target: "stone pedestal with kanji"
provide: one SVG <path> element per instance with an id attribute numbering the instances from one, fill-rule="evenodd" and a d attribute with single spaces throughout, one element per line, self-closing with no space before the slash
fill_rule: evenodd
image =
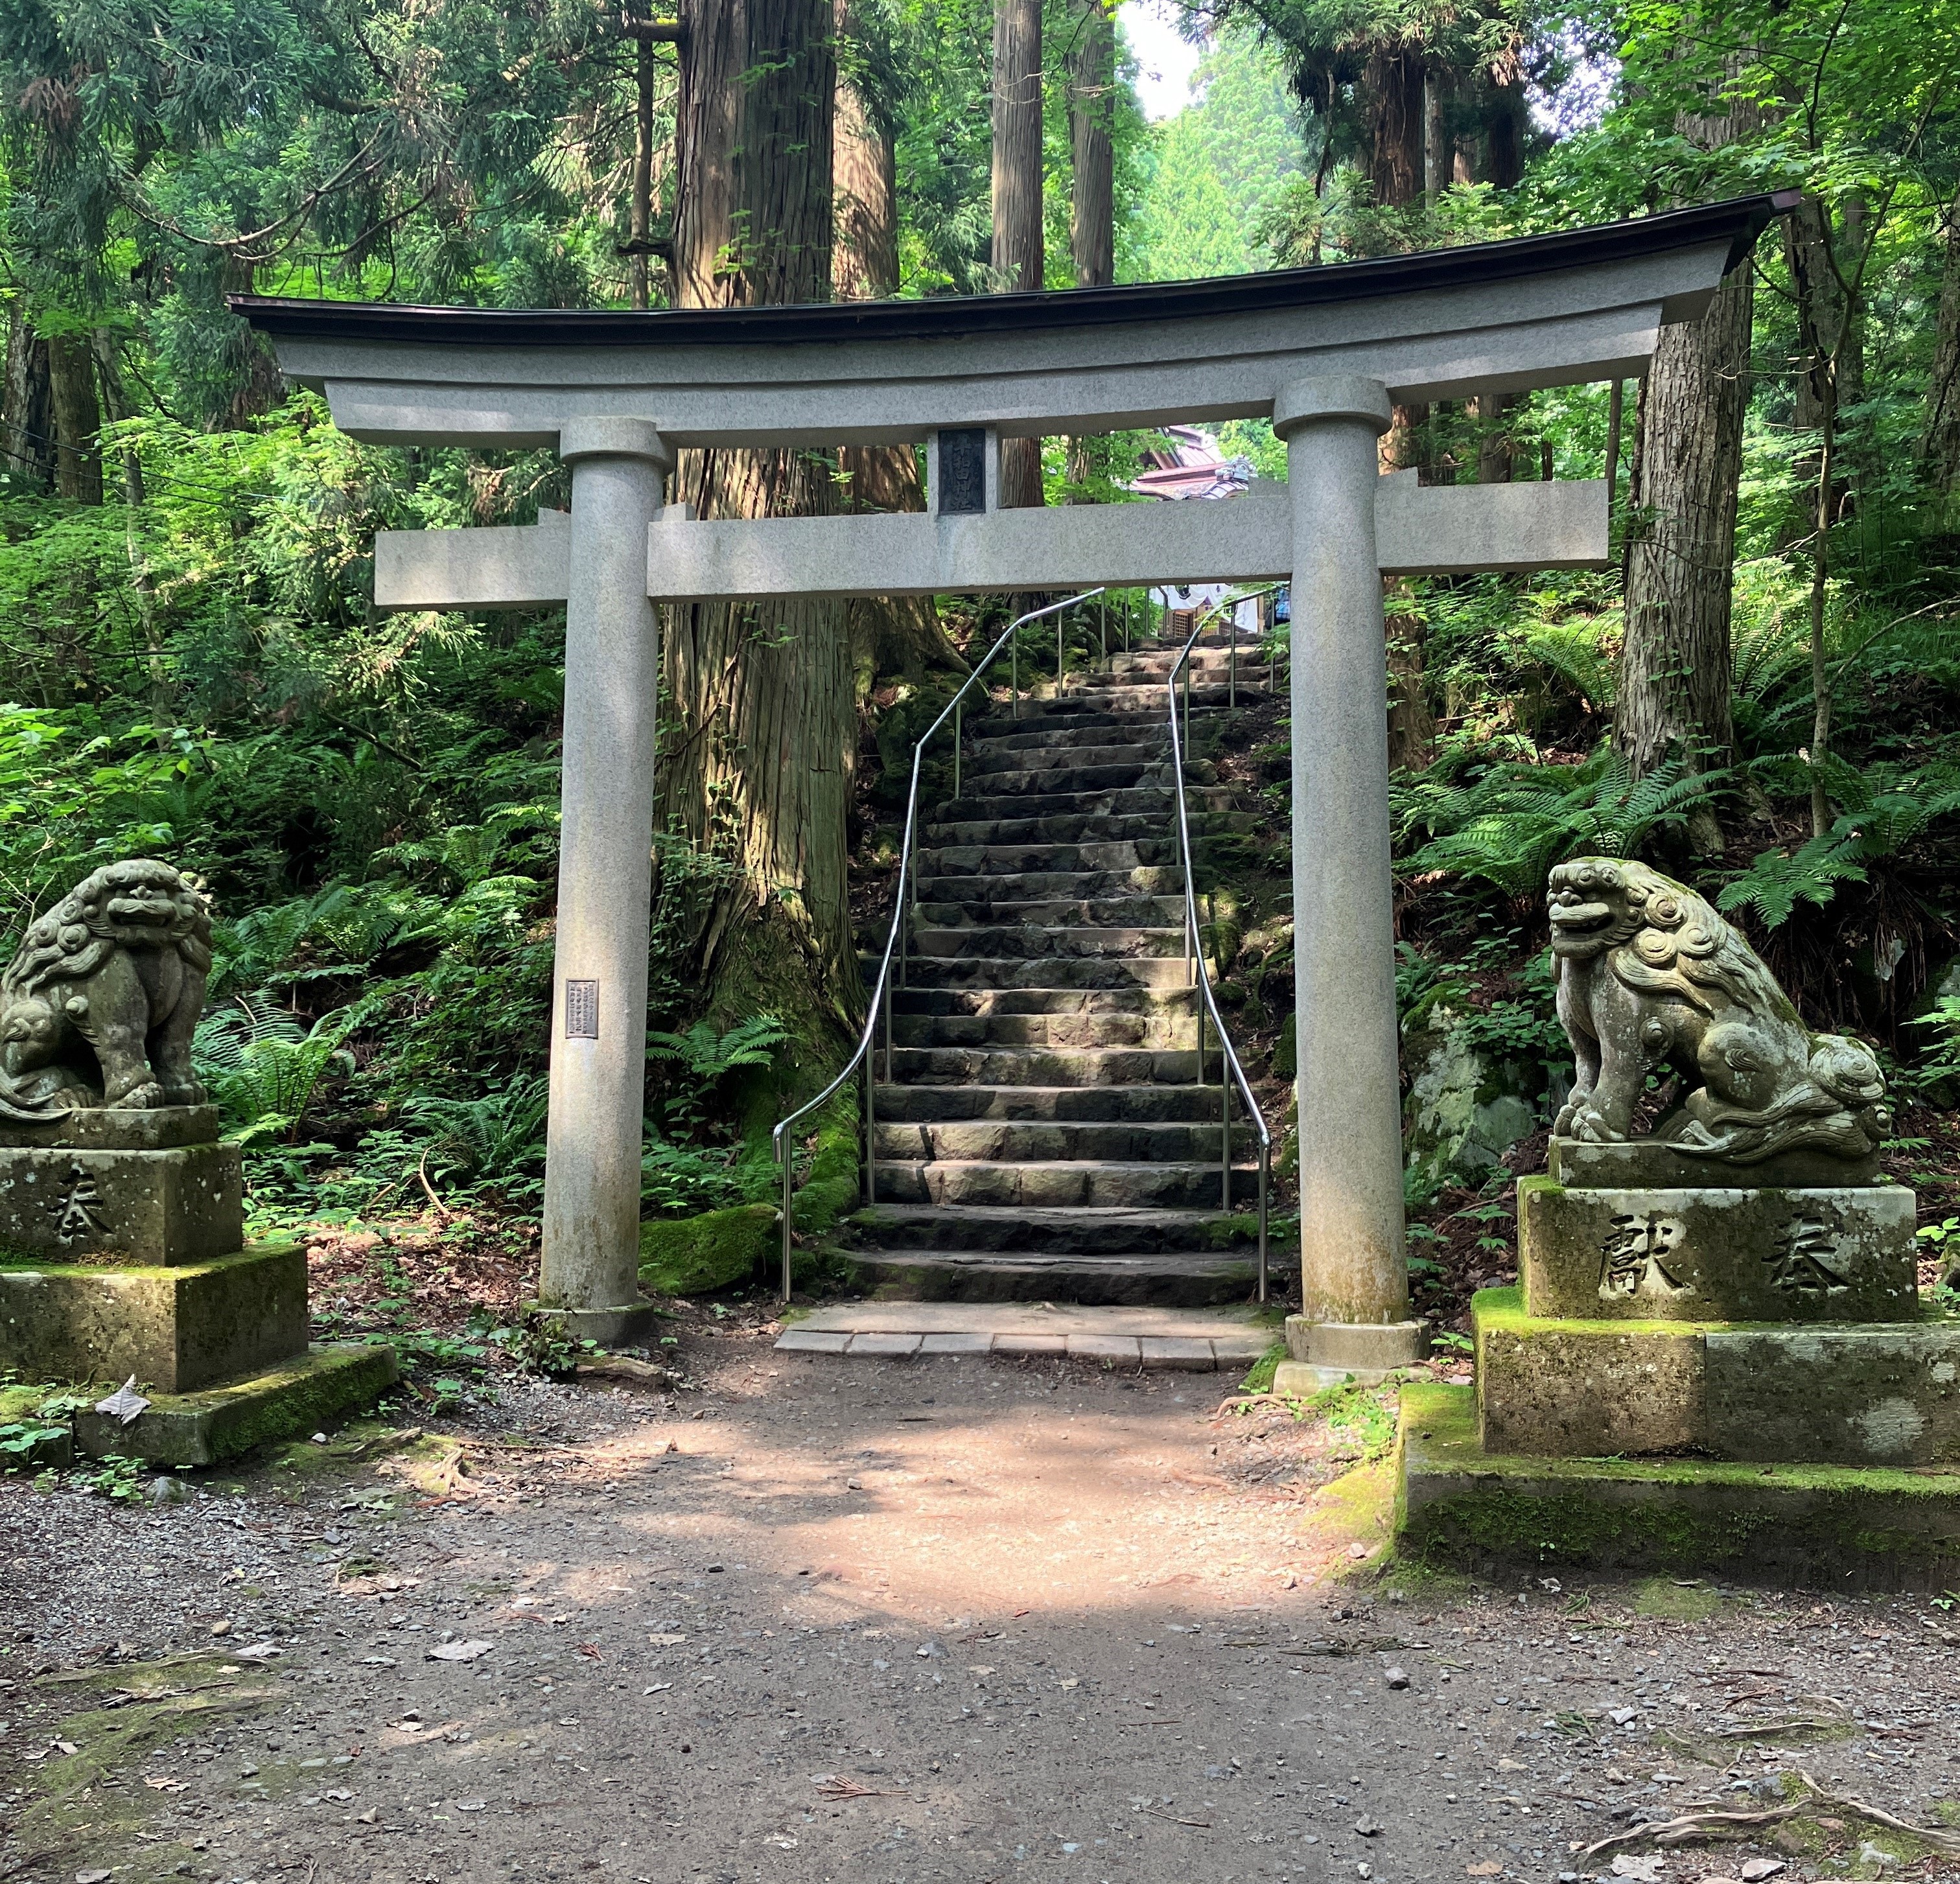
<path id="1" fill-rule="evenodd" d="M 32 923 L 0 982 L 0 1373 L 72 1405 L 75 1386 L 119 1389 L 74 1419 L 77 1448 L 178 1465 L 204 1465 L 368 1404 L 396 1376 L 391 1349 L 310 1345 L 305 1258 L 297 1245 L 245 1242 L 240 1152 L 220 1141 L 220 1120 L 191 1068 L 190 1046 L 210 963 L 210 915 L 201 885 L 154 859 L 106 865 Z"/>
<path id="2" fill-rule="evenodd" d="M 1869 1052 L 1844 1036 L 1810 1035 L 1739 934 L 1685 887 L 1621 860 L 1585 859 L 1553 874 L 1552 925 L 1561 969 L 1560 1007 L 1580 1071 L 1543 1174 L 1518 1184 L 1518 1284 L 1475 1297 L 1475 1387 L 1411 1387 L 1403 1395 L 1402 1536 L 1405 1548 L 1475 1562 L 1690 1570 L 1797 1582 L 1943 1586 L 1960 1567 L 1960 1322 L 1917 1287 L 1914 1197 L 1879 1173 L 1883 1092 Z M 1621 1137 L 1635 1103 L 1671 1074 L 1676 1100 L 1642 1137 Z"/>

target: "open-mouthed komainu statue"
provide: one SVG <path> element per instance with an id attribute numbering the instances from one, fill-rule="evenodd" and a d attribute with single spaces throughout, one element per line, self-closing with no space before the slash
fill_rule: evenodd
<path id="1" fill-rule="evenodd" d="M 110 864 L 93 872 L 64 899 L 34 921 L 0 982 L 0 1116 L 33 1121 L 56 1119 L 75 1109 L 100 1107 L 139 1109 L 202 1103 L 205 1093 L 191 1069 L 190 1041 L 202 1008 L 211 960 L 211 913 L 201 885 L 163 862 L 142 858 Z"/>
<path id="2" fill-rule="evenodd" d="M 1684 1154 L 1752 1164 L 1784 1151 L 1809 1149 L 1855 1159 L 1875 1150 L 1886 1126 L 1883 1079 L 1869 1049 L 1841 1035 L 1812 1035 L 1747 940 L 1707 902 L 1688 888 L 1635 861 L 1592 857 L 1561 864 L 1549 877 L 1548 911 L 1557 971 L 1557 1012 L 1577 1056 L 1577 1079 L 1554 1126 L 1554 1135 L 1601 1144 L 1628 1139 L 1648 1074 L 1667 1067 L 1681 1076 L 1685 1095 L 1651 1135 Z"/>

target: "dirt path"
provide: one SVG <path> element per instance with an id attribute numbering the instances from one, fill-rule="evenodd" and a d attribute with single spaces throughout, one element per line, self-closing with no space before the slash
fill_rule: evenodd
<path id="1" fill-rule="evenodd" d="M 320 1884 L 593 1877 L 668 1884 L 1053 1879 L 1090 1884 L 1612 1875 L 1572 1847 L 1700 1802 L 1736 1811 L 1773 1806 L 1793 1771 L 1920 1823 L 1960 1816 L 1960 1623 L 1917 1599 L 1822 1602 L 1656 1583 L 1492 1588 L 1339 1580 L 1381 1542 L 1381 1472 L 1340 1472 L 1372 1437 L 1366 1407 L 1344 1433 L 1272 1415 L 1214 1420 L 1217 1376 L 1109 1376 L 1074 1365 L 954 1358 L 888 1366 L 782 1355 L 746 1335 L 702 1343 L 689 1360 L 702 1390 L 660 1398 L 517 1381 L 466 1435 L 390 1451 L 372 1427 L 161 1508 L 0 1485 L 0 1569 L 10 1600 L 0 1669 L 5 1828 L 0 1877 L 319 1880 Z M 1911 1847 L 1841 1809 L 1620 1873 L 1683 1880 L 1735 1877 L 1751 1851 L 1785 1861 L 1782 1878 L 1881 1873 L 1876 1853 Z M 1883 1876 L 1960 1876 L 1921 1854 Z"/>

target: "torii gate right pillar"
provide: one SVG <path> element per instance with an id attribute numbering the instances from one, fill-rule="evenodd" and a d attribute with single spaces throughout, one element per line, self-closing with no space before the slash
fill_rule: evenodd
<path id="1" fill-rule="evenodd" d="M 1390 400 L 1381 382 L 1355 374 L 1294 381 L 1275 400 L 1273 425 L 1287 444 L 1294 562 L 1291 590 L 1291 710 L 1293 909 L 1303 1313 L 1287 1322 L 1292 1364 L 1371 1377 L 1421 1357 L 1424 1325 L 1410 1319 L 1405 1236 L 1386 723 L 1387 676 L 1376 517 L 1378 437 L 1390 422 Z"/>

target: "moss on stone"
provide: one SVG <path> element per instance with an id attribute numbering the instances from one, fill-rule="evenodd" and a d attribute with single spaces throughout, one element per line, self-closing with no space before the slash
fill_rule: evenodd
<path id="1" fill-rule="evenodd" d="M 650 1222 L 641 1224 L 639 1274 L 642 1285 L 655 1294 L 672 1297 L 707 1294 L 751 1280 L 778 1245 L 779 1211 L 772 1204 L 757 1203 L 708 1212 L 687 1219 Z"/>
<path id="2" fill-rule="evenodd" d="M 1485 1454 L 1478 1443 L 1475 1399 L 1471 1389 L 1413 1383 L 1404 1390 L 1399 1437 L 1398 1532 L 1405 1552 L 1468 1565 L 1555 1564 L 1687 1572 L 1717 1570 L 1731 1577 L 1796 1581 L 1828 1577 L 1834 1587 L 1935 1585 L 1960 1574 L 1960 1473 L 1825 1466 L 1773 1466 L 1696 1458 L 1586 1459 Z"/>
<path id="3" fill-rule="evenodd" d="M 1287 1343 L 1281 1340 L 1271 1346 L 1249 1370 L 1239 1383 L 1239 1392 L 1248 1393 L 1268 1393 L 1272 1390 L 1275 1372 L 1279 1364 L 1288 1357 Z"/>

